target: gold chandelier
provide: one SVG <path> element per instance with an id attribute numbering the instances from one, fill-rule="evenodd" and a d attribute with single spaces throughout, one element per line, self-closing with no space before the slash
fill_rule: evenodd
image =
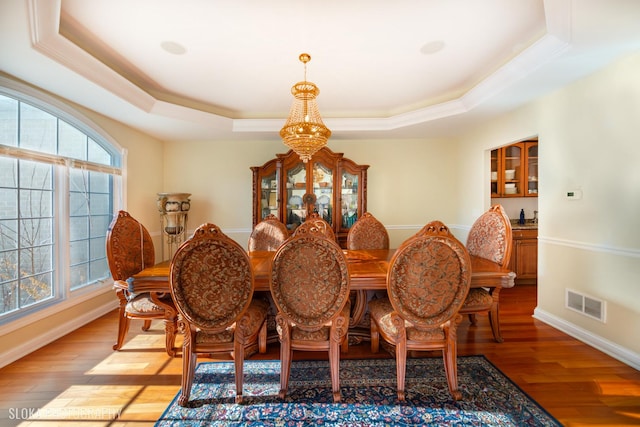
<path id="1" fill-rule="evenodd" d="M 326 145 L 327 141 L 331 135 L 331 131 L 325 126 L 320 115 L 315 99 L 319 93 L 319 89 L 314 83 L 306 81 L 306 65 L 311 59 L 309 54 L 304 53 L 299 56 L 299 60 L 304 64 L 304 81 L 296 83 L 291 90 L 294 100 L 290 110 L 289 117 L 280 132 L 280 136 L 285 144 L 298 154 L 302 161 L 306 163 L 319 150 Z"/>

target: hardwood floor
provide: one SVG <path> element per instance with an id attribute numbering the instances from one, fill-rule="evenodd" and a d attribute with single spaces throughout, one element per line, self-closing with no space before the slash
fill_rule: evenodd
<path id="1" fill-rule="evenodd" d="M 142 333 L 139 320 L 132 323 L 127 342 L 120 352 L 111 349 L 116 337 L 116 315 L 114 311 L 0 370 L 0 426 L 152 426 L 179 390 L 182 365 L 180 357 L 169 358 L 164 351 L 163 326 L 161 322 L 154 323 L 150 331 Z M 501 292 L 501 324 L 505 343 L 494 343 L 486 316 L 479 316 L 478 325 L 472 327 L 465 318 L 459 329 L 459 355 L 483 354 L 548 411 L 566 426 L 611 426 L 640 425 L 640 372 L 532 318 L 535 301 L 535 286 L 518 286 Z M 381 357 L 370 353 L 367 342 L 350 346 L 347 358 Z M 270 344 L 268 354 L 252 356 L 269 359 L 278 358 L 278 344 Z M 38 410 L 41 419 L 28 421 L 27 416 Z M 322 354 L 312 353 L 309 358 L 319 358 Z"/>

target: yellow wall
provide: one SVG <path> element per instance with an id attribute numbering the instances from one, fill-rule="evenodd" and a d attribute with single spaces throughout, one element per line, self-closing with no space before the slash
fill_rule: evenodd
<path id="1" fill-rule="evenodd" d="M 539 229 L 538 302 L 535 316 L 608 352 L 619 352 L 632 364 L 640 366 L 640 342 L 636 331 L 640 330 L 640 191 L 640 79 L 640 54 L 624 58 L 608 68 L 475 129 L 461 139 L 463 162 L 468 173 L 464 174 L 462 186 L 476 189 L 458 205 L 458 221 L 468 224 L 488 200 L 480 175 L 487 174 L 488 162 L 481 159 L 481 154 L 494 147 L 535 135 L 539 135 L 540 189 L 538 204 L 540 222 Z M 564 308 L 566 287 L 607 302 L 606 324 Z M 567 200 L 566 191 L 582 189 L 582 200 Z"/>
<path id="2" fill-rule="evenodd" d="M 436 218 L 448 223 L 455 219 L 458 172 L 455 167 L 455 145 L 448 141 L 438 140 L 420 141 L 416 140 L 398 141 L 330 141 L 328 145 L 333 152 L 340 152 L 357 163 L 370 165 L 368 172 L 368 211 L 372 213 L 390 229 L 391 245 L 397 245 L 427 222 Z M 213 222 L 220 226 L 227 234 L 245 247 L 252 225 L 252 177 L 251 166 L 260 166 L 280 153 L 287 152 L 287 147 L 274 135 L 274 142 L 249 142 L 243 141 L 213 142 L 209 141 L 172 143 L 167 143 L 165 150 L 165 173 L 166 191 L 191 193 L 191 210 L 189 214 L 189 231 L 205 222 Z"/>

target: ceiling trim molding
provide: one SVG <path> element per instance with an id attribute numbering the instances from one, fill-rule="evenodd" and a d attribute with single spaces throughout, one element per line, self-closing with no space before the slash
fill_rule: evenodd
<path id="1" fill-rule="evenodd" d="M 215 128 L 230 129 L 234 132 L 277 132 L 282 126 L 284 118 L 260 119 L 234 119 L 160 100 L 131 82 L 61 35 L 59 29 L 62 0 L 27 0 L 29 15 L 31 40 L 33 48 L 113 94 L 147 113 L 199 123 L 206 123 Z M 545 0 L 544 5 L 547 33 L 528 48 L 490 75 L 459 98 L 412 111 L 388 117 L 368 118 L 324 118 L 327 126 L 336 131 L 385 131 L 398 129 L 468 112 L 550 61 L 570 48 L 571 20 L 571 0 Z"/>
<path id="2" fill-rule="evenodd" d="M 28 11 L 29 15 L 31 40 L 33 48 L 57 62 L 74 71 L 101 87 L 146 112 L 150 112 L 157 100 L 153 97 L 77 46 L 59 34 L 59 28 L 61 8 L 61 0 L 28 0 Z"/>

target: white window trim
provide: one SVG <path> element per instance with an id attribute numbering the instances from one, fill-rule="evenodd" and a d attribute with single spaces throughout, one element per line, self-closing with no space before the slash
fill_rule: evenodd
<path id="1" fill-rule="evenodd" d="M 113 154 L 120 155 L 120 170 L 118 174 L 114 174 L 114 179 L 120 179 L 120 185 L 114 185 L 113 194 L 114 202 L 113 207 L 114 215 L 120 210 L 126 210 L 127 190 L 127 160 L 128 150 L 124 148 L 90 118 L 56 98 L 40 90 L 28 85 L 0 75 L 0 93 L 28 102 L 32 102 L 34 106 L 76 126 L 84 133 L 90 137 L 94 135 L 108 141 L 111 146 Z M 71 291 L 69 281 L 60 282 L 67 284 L 60 289 L 62 299 L 56 299 L 49 305 L 45 304 L 42 308 L 4 324 L 0 326 L 0 336 L 7 334 L 71 308 L 108 292 L 112 292 L 113 280 L 110 278 L 97 285 L 90 287 L 84 287 Z M 80 167 L 101 172 L 112 173 L 118 168 L 75 159 L 61 161 L 52 162 L 68 167 Z M 8 153 L 12 156 L 32 160 L 43 160 L 43 156 L 50 157 L 45 153 L 30 151 L 27 155 L 14 156 L 13 148 L 2 145 L 0 149 L 0 153 Z M 68 213 L 63 217 L 67 218 L 66 224 L 56 223 L 55 227 L 68 227 Z M 113 307 L 109 304 L 107 310 L 117 308 L 117 300 L 114 298 Z M 28 151 L 21 149 L 24 154 Z M 68 251 L 68 249 L 57 248 Z"/>

